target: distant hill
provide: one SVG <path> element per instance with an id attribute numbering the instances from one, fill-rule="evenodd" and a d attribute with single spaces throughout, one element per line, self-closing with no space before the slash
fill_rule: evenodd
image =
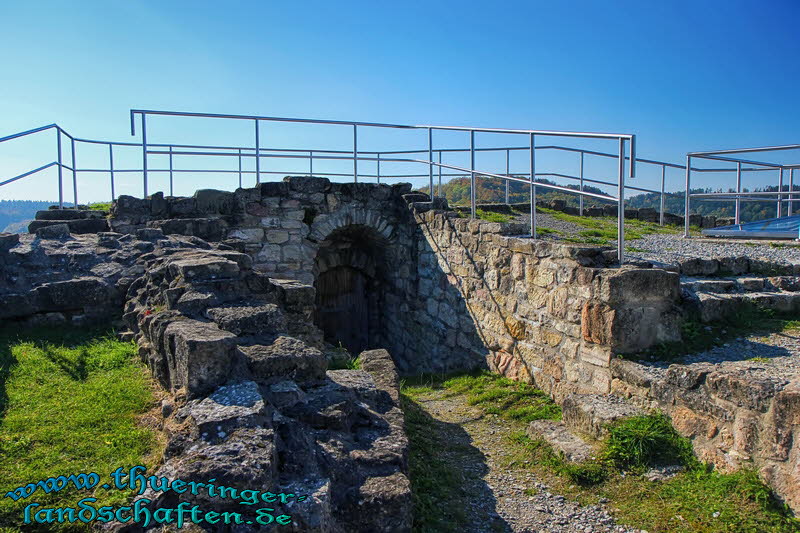
<path id="1" fill-rule="evenodd" d="M 505 184 L 503 180 L 492 178 L 477 178 L 476 183 L 476 197 L 478 203 L 504 203 Z M 443 194 L 451 205 L 468 205 L 470 200 L 470 180 L 466 178 L 456 178 L 442 185 Z M 734 217 L 734 203 L 730 201 L 706 201 L 692 200 L 692 212 L 704 215 L 713 215 L 719 217 Z M 776 217 L 776 201 L 768 202 L 743 202 L 741 216 L 742 222 Z M 660 206 L 660 195 L 656 193 L 646 193 L 629 197 L 626 201 L 627 206 L 636 208 L 649 207 L 658 210 Z M 569 206 L 578 206 L 578 196 L 560 191 L 548 191 L 539 187 L 536 197 L 541 201 L 549 201 L 555 199 L 564 199 Z M 665 211 L 676 214 L 684 214 L 684 191 L 665 195 Z M 529 185 L 513 181 L 510 185 L 509 197 L 511 203 L 529 202 Z M 585 206 L 601 205 L 613 202 L 587 197 L 584 201 Z M 711 192 L 721 192 L 721 189 L 692 189 L 692 193 Z M 778 190 L 777 186 L 754 189 L 754 192 L 764 191 L 773 192 Z M 800 186 L 794 186 L 799 198 L 795 205 L 795 211 L 800 211 Z M 588 192 L 603 193 L 599 188 L 585 185 L 584 190 Z M 578 190 L 580 186 L 569 184 L 567 188 Z M 541 182 L 555 184 L 551 180 L 542 179 Z M 419 190 L 428 193 L 428 187 L 423 187 Z"/>
<path id="2" fill-rule="evenodd" d="M 17 233 L 22 233 L 27 231 L 27 224 L 34 219 L 36 211 L 45 210 L 52 206 L 58 202 L 48 201 L 10 200 L 0 200 L 0 227 L 2 232 Z"/>

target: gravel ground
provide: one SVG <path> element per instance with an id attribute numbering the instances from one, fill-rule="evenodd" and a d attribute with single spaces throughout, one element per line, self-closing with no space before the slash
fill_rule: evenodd
<path id="1" fill-rule="evenodd" d="M 776 262 L 800 263 L 800 245 L 792 241 L 773 241 L 773 245 L 768 241 L 729 239 L 714 239 L 699 237 L 684 239 L 681 234 L 656 234 L 646 235 L 641 239 L 626 241 L 626 247 L 631 247 L 645 251 L 626 251 L 627 258 L 668 263 L 676 263 L 680 260 L 700 257 L 704 258 L 742 256 L 765 259 Z M 578 236 L 579 232 L 589 228 L 574 223 L 561 220 L 545 213 L 537 213 L 537 226 L 557 230 L 561 234 L 547 233 L 538 235 L 544 239 L 559 240 L 569 236 Z M 521 215 L 514 218 L 514 222 L 529 225 L 530 215 Z M 606 245 L 613 247 L 617 245 L 615 240 Z"/>
<path id="2" fill-rule="evenodd" d="M 494 532 L 498 531 L 517 532 L 599 533 L 604 532 L 634 533 L 642 531 L 617 525 L 604 505 L 582 506 L 560 495 L 554 494 L 528 470 L 507 468 L 503 459 L 510 454 L 502 437 L 511 433 L 514 429 L 509 423 L 495 415 L 483 416 L 478 408 L 467 405 L 463 396 L 441 398 L 442 393 L 438 391 L 417 401 L 437 422 L 436 430 L 443 441 L 450 443 L 446 458 L 452 468 L 460 473 L 463 488 L 472 504 L 467 510 L 470 524 L 464 531 L 471 533 Z"/>
<path id="3" fill-rule="evenodd" d="M 800 247 L 786 241 L 778 242 L 778 246 L 772 246 L 767 242 L 713 239 L 696 237 L 685 240 L 681 235 L 663 234 L 650 234 L 641 239 L 628 241 L 626 245 L 647 251 L 641 252 L 628 252 L 627 255 L 632 258 L 671 263 L 687 258 L 704 257 L 702 258 L 745 256 L 755 258 L 763 258 L 776 262 L 800 263 Z"/>

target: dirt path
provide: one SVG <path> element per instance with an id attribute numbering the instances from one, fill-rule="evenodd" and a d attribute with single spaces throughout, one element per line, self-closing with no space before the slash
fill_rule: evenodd
<path id="1" fill-rule="evenodd" d="M 441 389 L 432 393 L 418 396 L 415 401 L 435 420 L 433 427 L 442 441 L 448 443 L 446 450 L 442 452 L 443 458 L 462 480 L 462 488 L 471 504 L 467 510 L 468 525 L 463 532 L 635 532 L 640 531 L 616 525 L 602 505 L 581 506 L 549 491 L 547 486 L 537 480 L 533 473 L 521 468 L 509 468 L 507 464 L 510 452 L 503 438 L 520 427 L 494 415 L 483 415 L 481 410 L 468 405 L 464 396 L 449 396 Z"/>

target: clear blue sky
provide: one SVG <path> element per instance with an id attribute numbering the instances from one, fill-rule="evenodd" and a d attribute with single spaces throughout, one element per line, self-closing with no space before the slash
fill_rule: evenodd
<path id="1" fill-rule="evenodd" d="M 145 108 L 386 122 L 636 133 L 639 156 L 681 162 L 687 151 L 735 147 L 800 143 L 800 40 L 798 36 L 800 1 L 710 1 L 346 2 L 193 2 L 128 0 L 105 2 L 7 1 L 0 3 L 0 44 L 4 53 L 0 78 L 0 136 L 54 122 L 78 137 L 128 141 L 128 109 Z M 154 121 L 151 134 L 156 142 L 251 142 L 251 125 L 231 127 L 206 122 L 187 125 Z M 0 144 L 0 179 L 53 159 L 53 141 L 50 133 L 46 140 Z M 350 133 L 276 128 L 264 132 L 265 145 L 349 147 Z M 50 175 L 0 188 L 0 198 L 55 198 Z M 81 181 L 81 200 L 100 200 L 107 193 L 106 178 L 94 176 Z M 363 133 L 364 148 L 390 147 L 390 139 Z M 118 192 L 141 193 L 132 174 Z M 397 147 L 423 147 L 423 138 L 397 140 Z M 670 174 L 670 189 L 681 189 L 681 175 Z M 466 140 L 442 135 L 437 141 L 449 145 Z M 656 184 L 647 173 L 642 173 L 647 186 Z M 613 152 L 612 144 L 591 145 Z"/>

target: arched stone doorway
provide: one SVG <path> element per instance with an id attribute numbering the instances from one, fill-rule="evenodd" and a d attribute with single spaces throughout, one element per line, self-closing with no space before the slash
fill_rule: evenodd
<path id="1" fill-rule="evenodd" d="M 314 267 L 316 294 L 315 323 L 323 331 L 326 341 L 336 346 L 341 345 L 355 356 L 362 351 L 379 347 L 383 336 L 381 328 L 383 321 L 384 292 L 387 288 L 385 272 L 386 240 L 375 229 L 365 225 L 350 225 L 334 230 L 320 244 Z"/>

